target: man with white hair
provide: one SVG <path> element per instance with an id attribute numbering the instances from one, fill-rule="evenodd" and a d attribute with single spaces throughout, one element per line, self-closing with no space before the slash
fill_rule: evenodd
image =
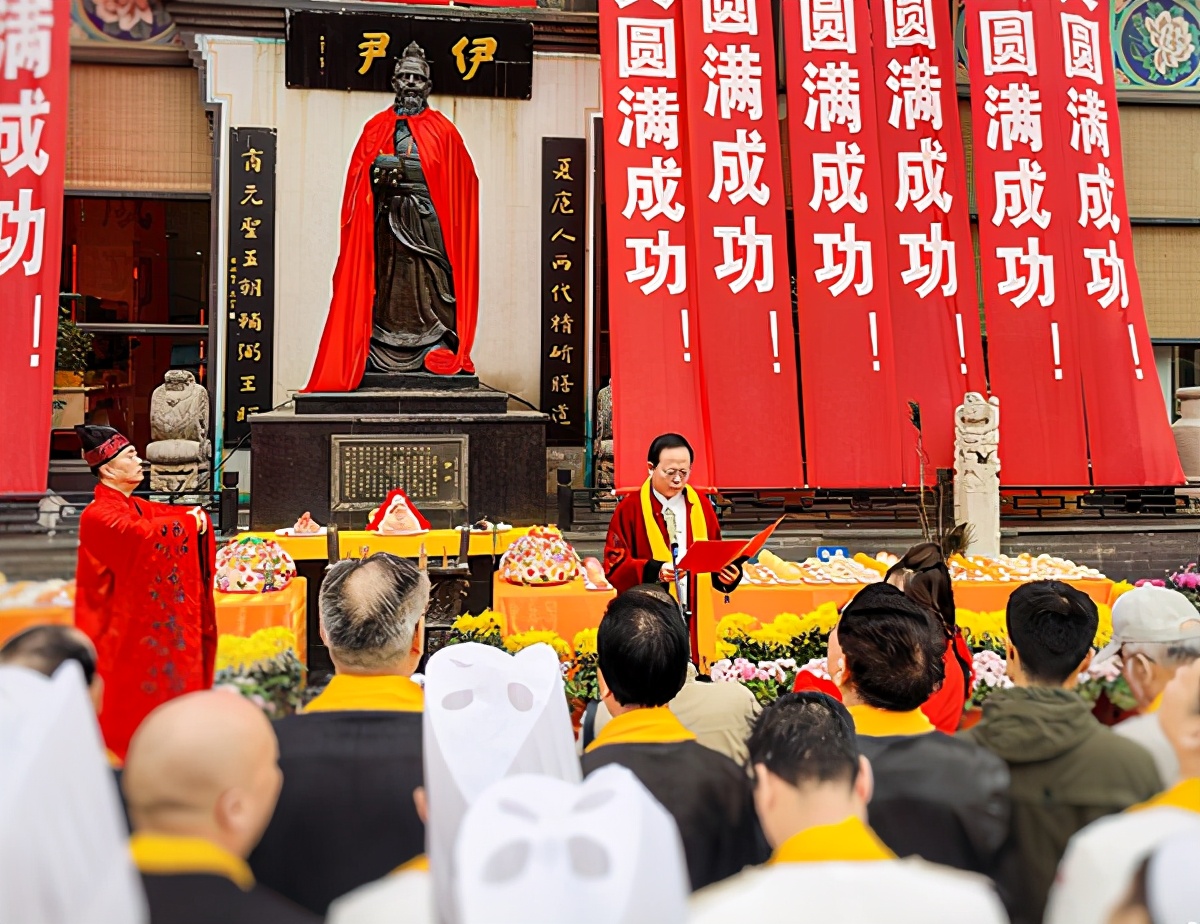
<path id="1" fill-rule="evenodd" d="M 337 674 L 301 714 L 275 723 L 285 781 L 278 807 L 268 829 L 249 861 L 257 877 L 280 893 L 323 916 L 334 898 L 384 875 L 424 851 L 424 827 L 411 795 L 422 782 L 422 729 L 423 691 L 411 678 L 420 661 L 424 644 L 424 615 L 430 592 L 429 577 L 411 562 L 386 552 L 365 558 L 340 561 L 329 568 L 320 591 L 320 630 Z"/>
<path id="2" fill-rule="evenodd" d="M 1179 763 L 1158 719 L 1164 689 L 1177 669 L 1200 658 L 1200 614 L 1188 599 L 1177 591 L 1151 585 L 1144 585 L 1124 594 L 1114 603 L 1112 611 L 1113 633 L 1110 643 L 1096 657 L 1096 662 L 1121 654 L 1123 674 L 1138 704 L 1140 714 L 1115 725 L 1114 732 L 1140 744 L 1153 756 L 1163 784 L 1169 787 L 1179 781 Z"/>

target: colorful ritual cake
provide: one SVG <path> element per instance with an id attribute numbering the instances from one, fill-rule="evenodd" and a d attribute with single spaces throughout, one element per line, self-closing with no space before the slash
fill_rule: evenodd
<path id="1" fill-rule="evenodd" d="M 511 583 L 535 586 L 564 584 L 582 575 L 583 571 L 578 555 L 554 526 L 532 528 L 525 536 L 520 538 L 505 552 L 500 565 L 501 576 Z"/>
<path id="2" fill-rule="evenodd" d="M 229 593 L 263 593 L 283 590 L 296 575 L 296 567 L 291 557 L 277 542 L 253 536 L 232 539 L 217 552 L 214 586 L 217 591 Z"/>

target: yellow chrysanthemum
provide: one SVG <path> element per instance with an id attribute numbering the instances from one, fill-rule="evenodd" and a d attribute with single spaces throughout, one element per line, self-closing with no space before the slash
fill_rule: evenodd
<path id="1" fill-rule="evenodd" d="M 514 654 L 532 645 L 541 643 L 550 645 L 558 656 L 560 661 L 570 660 L 572 656 L 572 650 L 562 638 L 552 631 L 529 631 L 521 633 L 517 633 L 507 636 L 504 641 L 506 650 Z"/>
<path id="2" fill-rule="evenodd" d="M 783 648 L 788 647 L 792 640 L 791 636 L 778 632 L 770 626 L 767 626 L 749 633 L 750 640 L 762 645 Z"/>
<path id="3" fill-rule="evenodd" d="M 800 620 L 801 626 L 801 634 L 816 631 L 821 634 L 828 634 L 836 627 L 839 617 L 837 606 L 830 601 L 822 604 L 814 611 L 806 615 Z"/>
<path id="4" fill-rule="evenodd" d="M 1098 604 L 1099 620 L 1096 635 L 1093 643 L 1096 648 L 1101 648 L 1109 643 L 1112 637 L 1113 631 L 1111 607 L 1103 604 Z"/>
<path id="5" fill-rule="evenodd" d="M 763 627 L 772 629 L 778 633 L 792 639 L 804 633 L 803 620 L 798 615 L 791 613 L 782 613 L 777 615 L 774 621 Z"/>
<path id="6" fill-rule="evenodd" d="M 285 627 L 270 627 L 259 631 L 248 637 L 232 635 L 219 635 L 216 662 L 216 669 L 250 670 L 255 665 L 275 658 L 289 650 L 294 652 L 297 646 L 295 633 Z"/>
<path id="7" fill-rule="evenodd" d="M 722 617 L 718 624 L 716 633 L 719 640 L 746 636 L 752 631 L 759 628 L 759 622 L 754 617 L 744 613 L 734 613 Z"/>
<path id="8" fill-rule="evenodd" d="M 575 635 L 573 641 L 573 648 L 575 653 L 581 656 L 585 656 L 595 654 L 597 650 L 597 629 L 592 628 L 582 630 Z"/>
<path id="9" fill-rule="evenodd" d="M 1110 597 L 1110 603 L 1114 602 L 1122 595 L 1134 589 L 1134 585 L 1126 581 L 1121 581 L 1114 584 L 1111 590 Z"/>
<path id="10" fill-rule="evenodd" d="M 715 647 L 718 660 L 723 659 L 732 659 L 737 655 L 738 649 L 736 645 L 725 641 L 717 641 Z"/>
<path id="11" fill-rule="evenodd" d="M 489 610 L 485 610 L 477 615 L 462 615 L 452 625 L 453 630 L 465 635 L 488 635 L 501 632 L 501 625 L 493 613 Z"/>

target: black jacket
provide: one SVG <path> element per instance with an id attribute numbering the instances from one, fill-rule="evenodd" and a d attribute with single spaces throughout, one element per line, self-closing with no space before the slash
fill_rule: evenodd
<path id="1" fill-rule="evenodd" d="M 875 789 L 868 808 L 870 826 L 899 857 L 917 855 L 928 861 L 983 874 L 995 879 L 1002 847 L 1008 833 L 1010 817 L 1009 772 L 1004 762 L 983 748 L 936 731 L 913 736 L 858 736 L 859 749 L 869 760 L 873 770 Z"/>
<path id="2" fill-rule="evenodd" d="M 615 743 L 596 748 L 582 757 L 582 768 L 585 776 L 607 764 L 627 766 L 674 818 L 680 831 L 693 891 L 734 875 L 747 866 L 764 862 L 771 853 L 759 826 L 754 807 L 751 783 L 744 770 L 728 757 L 692 741 L 668 743 Z"/>
<path id="3" fill-rule="evenodd" d="M 284 899 L 260 884 L 245 893 L 231 880 L 219 875 L 204 873 L 184 873 L 167 875 L 143 874 L 142 878 L 150 913 L 149 924 L 269 924 L 318 924 L 320 917 Z"/>
<path id="4" fill-rule="evenodd" d="M 412 791 L 423 784 L 422 751 L 422 715 L 418 712 L 370 711 L 329 711 L 287 717 L 275 723 L 283 780 L 282 793 L 270 825 L 248 862 L 259 882 L 322 916 L 335 898 L 383 876 L 424 851 L 424 827 L 416 814 Z"/>

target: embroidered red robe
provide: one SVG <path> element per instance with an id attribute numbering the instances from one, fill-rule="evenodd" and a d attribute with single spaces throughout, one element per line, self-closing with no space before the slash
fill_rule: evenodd
<path id="1" fill-rule="evenodd" d="M 144 717 L 159 704 L 180 694 L 211 687 L 216 653 L 217 633 L 212 585 L 215 547 L 211 526 L 201 537 L 193 517 L 185 508 L 129 497 L 104 485 L 98 485 L 94 501 L 81 513 L 75 612 L 76 625 L 94 641 L 98 655 L 97 669 L 105 684 L 103 707 L 99 719 L 107 747 L 123 760 L 133 732 Z"/>

